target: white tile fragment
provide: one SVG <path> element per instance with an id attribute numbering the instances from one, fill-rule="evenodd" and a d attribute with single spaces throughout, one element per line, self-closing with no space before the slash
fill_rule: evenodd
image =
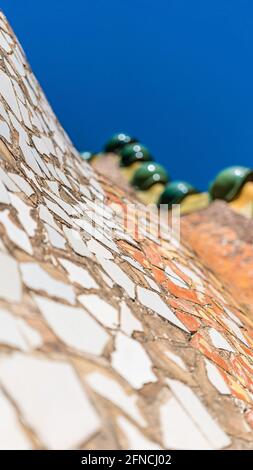
<path id="1" fill-rule="evenodd" d="M 171 282 L 175 284 L 177 286 L 183 288 L 188 288 L 188 286 L 184 281 L 184 280 L 179 277 L 169 266 L 166 266 L 165 271 L 165 272 L 168 276 Z"/>
<path id="2" fill-rule="evenodd" d="M 65 238 L 60 235 L 59 231 L 57 231 L 52 227 L 49 224 L 48 226 L 45 222 L 44 226 L 47 232 L 47 233 L 49 240 L 53 247 L 64 250 L 65 248 L 66 242 Z"/>
<path id="3" fill-rule="evenodd" d="M 213 448 L 198 428 L 195 423 L 187 413 L 175 397 L 170 397 L 160 408 L 160 419 L 163 443 L 166 449 L 187 450 L 213 450 Z"/>
<path id="4" fill-rule="evenodd" d="M 99 296 L 90 294 L 92 295 L 81 295 L 77 298 L 85 308 L 99 321 L 105 326 L 114 329 L 118 327 L 119 323 L 119 315 L 118 310 L 102 299 Z"/>
<path id="5" fill-rule="evenodd" d="M 6 39 L 3 31 L 0 31 L 0 45 L 7 53 L 11 52 L 11 48 L 9 44 Z"/>
<path id="6" fill-rule="evenodd" d="M 1 278 L 0 287 L 0 298 L 5 300 L 11 302 L 17 303 L 21 301 L 22 291 L 22 286 L 17 262 L 12 257 L 7 254 L 0 252 L 0 280 Z"/>
<path id="7" fill-rule="evenodd" d="M 34 191 L 31 185 L 21 176 L 17 174 L 13 173 L 8 173 L 8 175 L 18 187 L 27 197 L 30 197 L 34 192 Z"/>
<path id="8" fill-rule="evenodd" d="M 141 389 L 146 383 L 158 381 L 152 370 L 152 363 L 143 346 L 137 341 L 119 332 L 115 338 L 115 349 L 111 355 L 112 357 L 112 367 L 136 389 Z"/>
<path id="9" fill-rule="evenodd" d="M 42 221 L 46 223 L 57 231 L 61 233 L 61 231 L 59 227 L 56 223 L 52 215 L 48 209 L 47 207 L 42 204 L 41 203 L 38 207 L 39 209 L 39 216 Z"/>
<path id="10" fill-rule="evenodd" d="M 213 345 L 216 348 L 222 349 L 226 350 L 230 352 L 235 352 L 235 351 L 222 334 L 215 329 L 214 328 L 210 328 L 209 331 L 209 335 Z"/>
<path id="11" fill-rule="evenodd" d="M 43 344 L 43 339 L 40 333 L 35 329 L 28 324 L 25 320 L 21 318 L 17 318 L 16 320 L 17 322 L 18 328 L 20 332 L 25 340 L 29 350 L 40 348 Z"/>
<path id="12" fill-rule="evenodd" d="M 165 303 L 161 298 L 158 293 L 152 291 L 148 289 L 141 287 L 137 287 L 137 291 L 138 299 L 142 305 L 154 311 L 159 315 L 166 319 L 176 326 L 189 333 L 188 329 L 182 323 L 176 316 L 173 312 Z"/>
<path id="13" fill-rule="evenodd" d="M 3 344 L 13 348 L 17 348 L 23 351 L 28 351 L 27 345 L 19 330 L 17 322 L 15 317 L 5 310 L 0 308 L 0 344 Z"/>
<path id="14" fill-rule="evenodd" d="M 114 283 L 110 277 L 106 275 L 103 271 L 99 271 L 101 276 L 103 280 L 110 289 L 113 288 L 114 284 Z"/>
<path id="15" fill-rule="evenodd" d="M 14 192 L 18 192 L 19 190 L 19 189 L 16 185 L 8 175 L 7 171 L 6 173 L 1 167 L 0 170 L 0 177 L 2 181 L 8 190 Z"/>
<path id="16" fill-rule="evenodd" d="M 247 341 L 237 323 L 235 323 L 232 319 L 228 318 L 223 318 L 224 323 L 227 325 L 230 330 L 232 330 L 236 337 L 248 347 L 249 347 L 249 345 Z"/>
<path id="17" fill-rule="evenodd" d="M 93 225 L 85 219 L 81 218 L 83 219 L 80 219 L 76 220 L 76 224 L 82 229 L 89 235 L 93 238 L 97 239 L 98 241 L 102 243 L 110 249 L 116 252 L 117 253 L 119 253 L 119 250 L 117 246 L 112 239 L 112 238 L 107 237 L 106 234 L 105 230 L 100 231 L 97 227 L 97 223 L 95 226 Z"/>
<path id="18" fill-rule="evenodd" d="M 21 120 L 21 116 L 20 111 L 18 105 L 17 99 L 14 92 L 12 85 L 11 79 L 1 70 L 0 71 L 0 93 L 10 107 L 13 112 L 17 117 L 20 121 Z"/>
<path id="19" fill-rule="evenodd" d="M 101 265 L 107 274 L 109 276 L 110 276 L 115 283 L 123 288 L 129 296 L 130 298 L 134 299 L 135 297 L 135 285 L 131 279 L 129 277 L 114 261 L 102 259 L 100 257 L 99 261 Z"/>
<path id="20" fill-rule="evenodd" d="M 73 287 L 56 279 L 48 274 L 40 265 L 36 263 L 29 262 L 27 263 L 21 263 L 20 268 L 22 275 L 23 281 L 28 288 L 35 290 L 40 290 L 46 292 L 50 296 L 58 297 L 65 300 L 71 304 L 75 304 L 75 293 Z"/>
<path id="21" fill-rule="evenodd" d="M 113 256 L 111 252 L 95 239 L 91 239 L 87 242 L 87 246 L 89 250 L 97 256 L 102 258 L 109 259 L 113 259 Z"/>
<path id="22" fill-rule="evenodd" d="M 0 221 L 4 226 L 8 236 L 12 242 L 18 246 L 20 248 L 25 251 L 29 254 L 33 254 L 33 250 L 29 239 L 26 233 L 18 227 L 12 221 L 9 217 L 9 210 L 4 210 L 4 211 L 0 213 Z"/>
<path id="23" fill-rule="evenodd" d="M 124 416 L 119 416 L 117 419 L 118 426 L 125 436 L 128 442 L 127 449 L 130 450 L 161 450 L 161 447 L 156 443 L 150 440 L 143 434 L 128 420 Z"/>
<path id="24" fill-rule="evenodd" d="M 69 346 L 86 353 L 97 355 L 101 355 L 110 337 L 106 331 L 82 308 L 71 307 L 52 301 L 40 296 L 33 296 L 42 314 L 53 331 L 61 340 Z"/>
<path id="25" fill-rule="evenodd" d="M 68 363 L 30 357 L 16 353 L 9 357 L 1 360 L 0 375 L 0 380 L 17 405 L 25 419 L 48 449 L 68 449 L 75 448 L 98 431 L 100 424 L 99 417 L 91 404 L 74 371 Z"/>
<path id="26" fill-rule="evenodd" d="M 118 407 L 128 415 L 141 426 L 146 426 L 147 423 L 140 412 L 137 404 L 138 398 L 136 394 L 128 394 L 120 384 L 115 380 L 106 375 L 99 372 L 94 372 L 89 374 L 84 378 L 89 385 L 95 392 L 111 402 Z"/>
<path id="27" fill-rule="evenodd" d="M 147 282 L 152 289 L 158 292 L 161 292 L 161 290 L 159 286 L 157 285 L 153 279 L 145 275 L 144 276 L 144 277 Z"/>
<path id="28" fill-rule="evenodd" d="M 165 355 L 173 362 L 179 366 L 179 367 L 185 371 L 187 371 L 187 368 L 184 362 L 181 357 L 168 350 L 166 352 L 165 350 Z"/>
<path id="29" fill-rule="evenodd" d="M 209 443 L 211 447 L 218 450 L 227 447 L 230 443 L 230 439 L 221 428 L 213 419 L 199 399 L 190 388 L 181 382 L 177 380 L 167 379 L 167 383 L 178 401 L 196 425 L 200 430 L 202 434 Z"/>
<path id="30" fill-rule="evenodd" d="M 145 272 L 141 264 L 135 260 L 128 256 L 121 256 L 121 260 L 122 259 L 126 261 L 133 267 L 144 273 L 145 273 Z"/>
<path id="31" fill-rule="evenodd" d="M 75 253 L 76 253 L 81 256 L 88 257 L 92 256 L 91 255 L 91 254 L 85 243 L 82 239 L 80 233 L 73 229 L 70 229 L 66 227 L 63 227 L 63 230 L 67 239 L 69 244 Z"/>
<path id="32" fill-rule="evenodd" d="M 10 200 L 8 192 L 6 188 L 1 179 L 0 180 L 0 203 L 5 204 L 9 204 L 10 202 Z"/>
<path id="33" fill-rule="evenodd" d="M 72 220 L 60 206 L 54 202 L 53 202 L 46 198 L 44 198 L 44 200 L 48 208 L 49 209 L 55 214 L 68 224 L 71 225 L 72 225 Z"/>
<path id="34" fill-rule="evenodd" d="M 240 326 L 243 326 L 243 324 L 240 319 L 240 318 L 235 315 L 230 309 L 224 306 L 223 307 L 224 309 L 227 314 L 231 319 L 232 320 Z"/>
<path id="35" fill-rule="evenodd" d="M 14 408 L 1 391 L 0 392 L 0 450 L 31 450 L 32 446 L 22 429 L 19 422 Z"/>
<path id="36" fill-rule="evenodd" d="M 231 393 L 230 389 L 229 388 L 221 374 L 216 366 L 211 362 L 205 358 L 204 358 L 207 374 L 208 377 L 213 386 L 219 391 L 219 393 L 226 395 L 230 395 Z"/>
<path id="37" fill-rule="evenodd" d="M 60 257 L 59 261 L 64 268 L 65 268 L 68 273 L 68 276 L 71 282 L 75 282 L 87 289 L 97 289 L 98 287 L 97 283 L 96 282 L 86 269 L 82 268 L 82 267 L 75 264 L 68 260 L 61 258 Z"/>
<path id="38" fill-rule="evenodd" d="M 37 224 L 30 214 L 31 210 L 31 207 L 30 207 L 21 200 L 18 196 L 14 194 L 10 194 L 11 203 L 14 208 L 16 209 L 19 221 L 27 233 L 30 237 L 33 237 L 37 228 Z"/>
<path id="39" fill-rule="evenodd" d="M 5 138 L 10 144 L 11 142 L 10 129 L 7 123 L 3 121 L 0 120 L 0 136 Z"/>
<path id="40" fill-rule="evenodd" d="M 127 304 L 123 301 L 121 304 L 120 313 L 120 330 L 129 336 L 131 336 L 134 331 L 143 331 L 143 328 L 141 322 L 135 317 L 130 309 Z"/>

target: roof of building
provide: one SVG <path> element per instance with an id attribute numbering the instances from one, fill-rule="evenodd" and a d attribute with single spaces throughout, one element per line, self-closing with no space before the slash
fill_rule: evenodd
<path id="1" fill-rule="evenodd" d="M 169 232 L 164 220 L 158 225 L 159 214 L 138 202 L 134 190 L 117 177 L 96 171 L 86 161 L 82 160 L 57 120 L 29 67 L 22 51 L 4 16 L 0 15 L 0 338 L 0 449 L 67 449 L 72 448 L 95 449 L 252 449 L 253 433 L 253 327 L 250 282 L 252 275 L 252 255 L 247 231 L 238 226 L 236 217 L 225 204 L 215 203 L 208 209 L 184 218 L 181 223 L 182 243 L 178 243 L 177 234 Z"/>

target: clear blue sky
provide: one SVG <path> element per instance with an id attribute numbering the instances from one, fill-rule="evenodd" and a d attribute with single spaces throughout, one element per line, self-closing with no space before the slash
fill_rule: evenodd
<path id="1" fill-rule="evenodd" d="M 164 164 L 172 177 L 186 179 L 203 189 L 221 168 L 236 163 L 253 166 L 253 0 L 36 0 L 2 0 L 0 4 L 16 32 L 28 56 L 30 62 L 56 113 L 77 147 L 84 150 L 98 150 L 110 134 L 118 130 L 125 130 L 140 138 L 152 151 L 157 161 Z"/>

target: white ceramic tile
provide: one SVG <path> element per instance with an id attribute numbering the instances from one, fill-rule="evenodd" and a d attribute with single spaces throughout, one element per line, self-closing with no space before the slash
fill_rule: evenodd
<path id="1" fill-rule="evenodd" d="M 171 282 L 178 286 L 179 287 L 184 288 L 188 288 L 188 286 L 184 281 L 184 280 L 179 277 L 169 266 L 166 266 L 165 271 L 165 272 L 168 276 Z"/>
<path id="2" fill-rule="evenodd" d="M 137 389 L 141 389 L 146 383 L 158 381 L 152 370 L 152 363 L 143 346 L 137 341 L 119 332 L 115 338 L 115 349 L 112 354 L 112 365 L 117 372 L 128 381 L 130 385 Z"/>
<path id="3" fill-rule="evenodd" d="M 175 397 L 170 397 L 160 408 L 160 419 L 163 443 L 166 449 L 187 450 L 212 450 L 213 448 L 200 431 L 195 423 L 180 404 Z"/>
<path id="4" fill-rule="evenodd" d="M 208 377 L 213 386 L 218 390 L 220 394 L 230 395 L 231 393 L 229 388 L 218 369 L 214 364 L 205 358 L 204 358 L 207 374 Z"/>
<path id="5" fill-rule="evenodd" d="M 145 273 L 144 269 L 143 269 L 142 265 L 135 260 L 128 256 L 123 256 L 120 258 L 126 261 L 132 266 L 142 272 Z"/>
<path id="6" fill-rule="evenodd" d="M 71 304 L 75 304 L 75 293 L 73 287 L 56 279 L 50 275 L 40 265 L 36 263 L 21 263 L 20 268 L 24 284 L 29 288 L 35 290 L 39 290 L 43 291 L 49 295 L 60 298 L 65 300 Z"/>
<path id="7" fill-rule="evenodd" d="M 115 308 L 105 301 L 96 295 L 82 295 L 77 298 L 88 311 L 100 322 L 105 326 L 114 329 L 118 327 L 119 323 L 119 312 Z"/>
<path id="8" fill-rule="evenodd" d="M 133 282 L 125 272 L 113 261 L 100 258 L 99 260 L 101 265 L 107 274 L 115 283 L 123 288 L 126 292 L 130 298 L 134 299 L 135 297 L 135 285 Z"/>
<path id="9" fill-rule="evenodd" d="M 128 415 L 141 426 L 146 426 L 146 422 L 139 410 L 137 403 L 138 399 L 136 394 L 128 394 L 120 384 L 115 380 L 106 375 L 99 372 L 95 372 L 88 374 L 85 378 L 86 381 L 93 390 L 98 394 L 110 401 L 118 407 Z"/>
<path id="10" fill-rule="evenodd" d="M 145 275 L 144 276 L 144 277 L 147 282 L 152 289 L 158 292 L 161 292 L 160 288 L 154 281 L 154 280 L 149 277 Z"/>
<path id="11" fill-rule="evenodd" d="M 238 324 L 235 323 L 232 319 L 228 318 L 223 318 L 224 323 L 227 325 L 230 330 L 232 330 L 236 337 L 241 341 L 248 347 L 249 347 L 249 345 L 244 336 L 241 329 L 239 328 Z"/>
<path id="12" fill-rule="evenodd" d="M 65 343 L 69 346 L 86 353 L 97 355 L 101 355 L 110 337 L 106 331 L 83 309 L 71 307 L 52 301 L 40 296 L 33 296 L 41 312 L 49 325 L 56 335 Z"/>
<path id="13" fill-rule="evenodd" d="M 19 190 L 19 188 L 17 186 L 8 175 L 7 171 L 6 173 L 1 167 L 0 169 L 0 178 L 8 190 L 14 192 L 18 192 Z"/>
<path id="14" fill-rule="evenodd" d="M 44 197 L 44 200 L 49 210 L 50 210 L 68 224 L 72 226 L 72 221 L 71 219 L 61 207 L 57 204 Z"/>
<path id="15" fill-rule="evenodd" d="M 213 345 L 216 348 L 222 349 L 226 350 L 230 352 L 235 352 L 231 345 L 228 342 L 224 336 L 214 328 L 210 328 L 209 331 L 209 335 Z"/>
<path id="16" fill-rule="evenodd" d="M 8 358 L 2 359 L 0 370 L 0 380 L 19 408 L 25 420 L 38 435 L 48 449 L 70 449 L 75 448 L 99 430 L 100 421 L 96 411 L 91 404 L 74 371 L 69 364 L 62 362 L 29 357 L 17 353 Z"/>
<path id="17" fill-rule="evenodd" d="M 38 206 L 39 210 L 39 216 L 42 221 L 46 223 L 57 231 L 61 233 L 61 231 L 59 227 L 56 223 L 52 215 L 46 206 L 45 206 L 41 204 Z"/>
<path id="18" fill-rule="evenodd" d="M 10 202 L 9 194 L 4 184 L 3 183 L 1 179 L 0 182 L 0 203 L 5 204 L 9 204 Z"/>
<path id="19" fill-rule="evenodd" d="M 0 115 L 5 119 L 3 120 L 9 123 L 10 121 L 9 122 L 9 117 L 2 102 L 0 102 Z"/>
<path id="20" fill-rule="evenodd" d="M 59 197 L 60 197 L 59 188 L 59 183 L 57 181 L 53 181 L 47 180 L 47 184 L 51 191 Z"/>
<path id="21" fill-rule="evenodd" d="M 0 309 L 0 343 L 8 346 L 12 348 L 16 348 L 25 351 L 29 350 L 28 349 L 27 345 L 20 331 L 19 330 L 16 318 L 7 311 L 3 309 Z"/>
<path id="22" fill-rule="evenodd" d="M 18 196 L 14 194 L 10 194 L 11 203 L 14 208 L 16 209 L 18 218 L 21 224 L 29 236 L 33 237 L 37 228 L 37 224 L 30 214 L 31 210 L 31 207 L 24 203 Z"/>
<path id="23" fill-rule="evenodd" d="M 127 242 L 135 247 L 138 247 L 138 245 L 130 235 L 124 232 L 118 231 L 118 229 L 115 233 L 116 239 L 121 240 L 123 240 Z"/>
<path id="24" fill-rule="evenodd" d="M 0 280 L 1 278 L 0 287 L 0 298 L 10 302 L 16 303 L 21 301 L 22 291 L 22 286 L 17 262 L 12 257 L 7 254 L 0 252 Z"/>
<path id="25" fill-rule="evenodd" d="M 18 118 L 20 120 L 21 120 L 21 116 L 20 111 L 18 105 L 17 99 L 15 95 L 11 81 L 11 80 L 1 69 L 0 72 L 0 93 L 10 107 L 13 112 Z"/>
<path id="26" fill-rule="evenodd" d="M 221 428 L 214 420 L 203 405 L 199 399 L 189 387 L 182 383 L 176 380 L 166 379 L 169 386 L 176 398 L 195 424 L 200 430 L 202 434 L 209 443 L 211 447 L 218 450 L 227 447 L 230 443 L 230 439 Z"/>
<path id="27" fill-rule="evenodd" d="M 61 258 L 60 257 L 59 261 L 64 268 L 65 268 L 68 273 L 68 276 L 71 282 L 75 282 L 87 289 L 96 289 L 99 287 L 96 282 L 86 269 L 83 268 L 65 259 Z"/>
<path id="28" fill-rule="evenodd" d="M 15 49 L 14 51 L 10 56 L 9 54 L 9 59 L 11 62 L 15 71 L 20 75 L 23 76 L 25 76 L 26 72 L 22 63 L 19 59 L 19 58 Z"/>
<path id="29" fill-rule="evenodd" d="M 129 336 L 131 336 L 134 331 L 143 331 L 143 328 L 141 322 L 135 317 L 130 309 L 127 304 L 123 301 L 121 304 L 120 313 L 120 328 L 123 332 Z"/>
<path id="30" fill-rule="evenodd" d="M 113 256 L 111 252 L 95 239 L 91 239 L 87 242 L 87 246 L 89 250 L 97 256 L 101 258 L 109 259 L 113 259 Z"/>
<path id="31" fill-rule="evenodd" d="M 73 229 L 70 229 L 66 227 L 63 227 L 63 230 L 67 239 L 69 244 L 75 253 L 76 253 L 81 256 L 88 257 L 92 256 L 91 255 L 91 254 L 84 241 L 83 241 L 81 236 L 79 232 Z"/>
<path id="32" fill-rule="evenodd" d="M 77 225 L 89 235 L 105 245 L 105 246 L 111 250 L 116 251 L 114 252 L 119 253 L 119 250 L 117 246 L 113 241 L 113 240 L 107 237 L 105 231 L 106 230 L 101 231 L 96 227 L 98 226 L 93 226 L 92 223 L 91 223 L 86 220 L 82 218 L 83 219 L 80 219 L 76 220 Z"/>
<path id="33" fill-rule="evenodd" d="M 103 280 L 110 289 L 113 288 L 114 284 L 114 283 L 110 277 L 106 275 L 103 271 L 99 271 L 100 275 L 101 276 Z"/>
<path id="34" fill-rule="evenodd" d="M 1 391 L 0 392 L 0 450 L 31 450 L 32 446 L 23 430 L 22 429 L 19 422 L 14 408 Z"/>
<path id="35" fill-rule="evenodd" d="M 185 371 L 187 371 L 187 368 L 184 362 L 181 357 L 168 350 L 166 352 L 165 350 L 165 355 L 173 362 L 179 366 L 179 367 Z"/>
<path id="36" fill-rule="evenodd" d="M 223 307 L 224 309 L 227 314 L 231 319 L 232 320 L 240 326 L 243 326 L 243 324 L 240 319 L 240 318 L 235 315 L 230 309 L 224 306 Z"/>
<path id="37" fill-rule="evenodd" d="M 56 203 L 64 212 L 70 216 L 78 216 L 75 206 L 70 204 L 63 200 L 63 198 L 58 196 L 45 188 L 44 190 Z"/>
<path id="38" fill-rule="evenodd" d="M 50 242 L 53 247 L 64 250 L 65 248 L 66 242 L 65 238 L 64 238 L 59 234 L 59 230 L 57 231 L 52 227 L 49 224 L 48 226 L 45 222 L 44 226 L 47 232 L 48 237 Z"/>
<path id="39" fill-rule="evenodd" d="M 10 143 L 12 142 L 11 140 L 10 129 L 7 123 L 3 121 L 0 120 L 0 136 L 3 137 Z"/>
<path id="40" fill-rule="evenodd" d="M 65 185 L 71 189 L 72 189 L 72 188 L 65 174 L 57 167 L 55 167 L 55 169 L 61 182 Z"/>
<path id="41" fill-rule="evenodd" d="M 25 251 L 29 254 L 33 254 L 33 250 L 29 239 L 26 233 L 22 230 L 15 224 L 12 221 L 9 217 L 9 210 L 4 210 L 4 211 L 0 213 L 0 223 L 2 223 L 5 229 L 10 240 L 20 248 Z"/>
<path id="42" fill-rule="evenodd" d="M 43 339 L 40 333 L 28 324 L 25 320 L 21 318 L 17 318 L 16 320 L 18 328 L 21 334 L 25 340 L 27 345 L 30 350 L 40 348 L 43 344 Z"/>
<path id="43" fill-rule="evenodd" d="M 3 31 L 0 31 L 0 45 L 7 53 L 11 52 L 11 48 L 9 44 L 6 39 Z"/>
<path id="44" fill-rule="evenodd" d="M 22 177 L 19 175 L 15 175 L 18 178 L 15 178 L 13 173 L 9 173 L 9 175 L 17 184 L 21 190 L 22 191 L 28 196 L 26 197 L 32 196 L 30 195 L 34 193 L 34 191 L 32 187 L 28 182 L 27 180 L 29 180 L 33 182 L 36 187 L 40 190 L 41 188 L 39 184 L 33 171 L 28 168 L 27 167 L 27 166 L 22 163 L 20 165 L 25 174 L 27 179 L 26 180 Z"/>
<path id="45" fill-rule="evenodd" d="M 32 126 L 29 115 L 27 107 L 19 100 L 18 102 L 21 114 L 24 122 L 27 127 L 32 130 Z"/>
<path id="46" fill-rule="evenodd" d="M 154 311 L 159 315 L 166 319 L 176 326 L 187 332 L 189 332 L 183 324 L 176 316 L 173 312 L 165 303 L 161 298 L 158 293 L 152 291 L 141 287 L 137 287 L 137 291 L 138 299 L 142 305 Z"/>
<path id="47" fill-rule="evenodd" d="M 156 443 L 150 440 L 143 434 L 139 430 L 139 429 L 123 416 L 118 416 L 117 421 L 119 427 L 121 431 L 125 436 L 128 443 L 127 448 L 129 450 L 161 450 L 161 447 Z"/>

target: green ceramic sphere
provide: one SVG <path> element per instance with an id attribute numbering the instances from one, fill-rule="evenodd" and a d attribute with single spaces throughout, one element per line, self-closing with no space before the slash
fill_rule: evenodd
<path id="1" fill-rule="evenodd" d="M 134 174 L 131 184 L 138 189 L 143 191 L 148 189 L 154 185 L 154 184 L 159 183 L 165 184 L 169 181 L 169 177 L 165 169 L 160 165 L 156 163 L 152 162 L 146 162 L 138 168 Z"/>
<path id="2" fill-rule="evenodd" d="M 146 147 L 139 143 L 134 143 L 124 146 L 123 148 L 120 152 L 121 160 L 121 166 L 125 167 L 129 166 L 133 163 L 140 161 L 141 162 L 149 161 L 153 161 L 153 158 L 149 151 Z"/>
<path id="3" fill-rule="evenodd" d="M 122 133 L 117 133 L 112 136 L 106 143 L 104 147 L 104 151 L 107 153 L 112 152 L 112 153 L 116 153 L 120 151 L 125 145 L 136 142 L 138 141 L 133 137 L 132 137 L 125 133 L 121 132 Z"/>
<path id="4" fill-rule="evenodd" d="M 199 192 L 190 184 L 187 182 L 178 180 L 169 183 L 166 186 L 158 201 L 157 205 L 159 206 L 162 204 L 167 204 L 169 209 L 171 208 L 173 204 L 180 204 L 187 195 L 194 194 Z"/>
<path id="5" fill-rule="evenodd" d="M 225 169 L 219 173 L 214 181 L 210 184 L 209 193 L 212 200 L 216 199 L 220 199 L 224 200 L 228 202 L 233 200 L 237 195 L 240 191 L 243 185 L 248 181 L 253 181 L 253 172 L 250 168 L 239 166 L 233 166 Z"/>

